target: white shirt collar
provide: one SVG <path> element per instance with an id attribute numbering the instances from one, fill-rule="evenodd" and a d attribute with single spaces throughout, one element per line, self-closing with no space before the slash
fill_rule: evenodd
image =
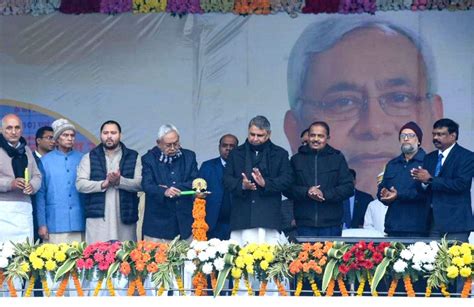
<path id="1" fill-rule="evenodd" d="M 226 162 L 221 156 L 220 158 L 221 162 L 224 168 L 226 166 Z"/>
<path id="2" fill-rule="evenodd" d="M 35 149 L 35 153 L 38 158 L 41 158 L 43 156 L 36 150 Z"/>
<path id="3" fill-rule="evenodd" d="M 438 155 L 441 154 L 443 154 L 442 163 L 443 165 L 445 160 L 446 159 L 453 147 L 455 146 L 456 142 L 455 143 L 443 151 L 439 150 L 438 151 Z"/>

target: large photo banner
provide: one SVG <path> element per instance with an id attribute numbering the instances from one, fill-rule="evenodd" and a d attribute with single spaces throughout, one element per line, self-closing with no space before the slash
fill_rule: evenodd
<path id="1" fill-rule="evenodd" d="M 158 126 L 171 122 L 180 129 L 182 146 L 194 150 L 200 163 L 218 155 L 218 140 L 224 133 L 232 133 L 238 136 L 241 143 L 245 140 L 248 121 L 255 115 L 265 115 L 272 124 L 272 141 L 294 154 L 301 143 L 300 134 L 312 121 L 325 120 L 330 126 L 330 144 L 344 153 L 350 166 L 357 171 L 357 187 L 374 195 L 376 189 L 376 177 L 390 159 L 400 154 L 398 136 L 400 127 L 412 119 L 423 128 L 423 149 L 433 151 L 431 132 L 433 121 L 443 117 L 452 118 L 460 124 L 460 144 L 474 150 L 474 11 L 458 12 L 388 12 L 371 15 L 301 15 L 293 19 L 285 14 L 245 17 L 228 14 L 189 15 L 181 18 L 160 14 L 106 16 L 97 14 L 75 16 L 55 14 L 42 17 L 24 16 L 3 16 L 0 21 L 0 115 L 12 112 L 20 114 L 26 124 L 29 144 L 34 148 L 34 134 L 37 128 L 60 117 L 68 118 L 78 126 L 80 135 L 79 149 L 86 152 L 97 143 L 101 123 L 109 119 L 117 120 L 122 126 L 124 144 L 144 154 L 155 145 Z"/>

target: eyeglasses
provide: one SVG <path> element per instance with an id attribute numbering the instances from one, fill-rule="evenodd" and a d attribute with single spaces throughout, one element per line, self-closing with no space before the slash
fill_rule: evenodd
<path id="1" fill-rule="evenodd" d="M 50 141 L 54 139 L 53 136 L 48 136 L 44 137 L 40 137 L 43 139 L 47 139 L 46 140 Z"/>
<path id="2" fill-rule="evenodd" d="M 413 139 L 417 136 L 416 135 L 415 133 L 401 133 L 400 135 L 400 139 L 406 139 L 404 138 Z"/>
<path id="3" fill-rule="evenodd" d="M 347 120 L 359 118 L 363 112 L 367 111 L 370 97 L 358 92 L 344 92 L 331 94 L 319 101 L 315 101 L 301 97 L 298 101 L 300 108 L 301 114 L 318 114 L 318 117 L 333 120 Z M 400 117 L 409 116 L 413 114 L 421 102 L 430 98 L 429 94 L 422 96 L 410 92 L 396 91 L 383 94 L 379 96 L 375 97 L 383 110 L 387 115 Z"/>

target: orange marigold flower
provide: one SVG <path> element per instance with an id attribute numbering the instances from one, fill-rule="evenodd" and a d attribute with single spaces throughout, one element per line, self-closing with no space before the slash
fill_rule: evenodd
<path id="1" fill-rule="evenodd" d="M 320 249 L 315 250 L 312 254 L 313 256 L 314 257 L 318 259 L 320 259 L 324 254 L 322 250 Z"/>
<path id="2" fill-rule="evenodd" d="M 142 250 L 144 245 L 144 242 L 146 241 L 140 240 L 142 241 L 138 241 L 137 244 L 137 248 L 138 250 Z"/>
<path id="3" fill-rule="evenodd" d="M 136 249 L 134 249 L 130 254 L 130 259 L 131 257 L 132 261 L 136 262 L 140 260 L 141 258 L 141 254 L 142 254 L 140 250 Z"/>
<path id="4" fill-rule="evenodd" d="M 308 252 L 304 251 L 300 252 L 298 259 L 299 257 L 300 261 L 304 262 L 308 260 L 309 254 L 308 256 Z"/>
<path id="5" fill-rule="evenodd" d="M 151 258 L 150 254 L 146 253 L 143 253 L 141 259 L 142 261 L 146 263 L 147 262 L 151 259 Z"/>
<path id="6" fill-rule="evenodd" d="M 120 272 L 124 275 L 126 276 L 130 273 L 131 269 L 130 264 L 128 262 L 125 262 L 121 263 L 120 268 Z"/>
<path id="7" fill-rule="evenodd" d="M 309 243 L 303 243 L 302 246 L 302 251 L 310 251 L 312 249 L 312 245 Z"/>
<path id="8" fill-rule="evenodd" d="M 139 261 L 135 263 L 135 267 L 138 272 L 142 272 L 145 268 L 145 263 L 140 261 Z"/>
<path id="9" fill-rule="evenodd" d="M 156 243 L 150 241 L 146 241 L 144 245 L 144 248 L 143 249 L 148 252 L 150 252 L 154 249 L 156 248 Z"/>
<path id="10" fill-rule="evenodd" d="M 306 273 L 308 273 L 311 268 L 311 266 L 307 263 L 303 263 L 303 271 Z"/>
<path id="11" fill-rule="evenodd" d="M 167 261 L 167 257 L 166 254 L 162 253 L 157 253 L 155 256 L 155 262 L 159 264 L 161 264 Z"/>
<path id="12" fill-rule="evenodd" d="M 157 264 L 155 262 L 151 262 L 151 263 L 147 265 L 147 270 L 149 273 L 153 273 L 157 272 L 158 268 Z"/>
<path id="13" fill-rule="evenodd" d="M 323 257 L 320 259 L 319 259 L 318 263 L 320 266 L 324 266 L 327 262 L 327 257 L 323 256 L 325 257 Z"/>
<path id="14" fill-rule="evenodd" d="M 323 244 L 320 242 L 315 242 L 313 247 L 315 248 L 313 249 L 321 249 L 323 248 Z"/>

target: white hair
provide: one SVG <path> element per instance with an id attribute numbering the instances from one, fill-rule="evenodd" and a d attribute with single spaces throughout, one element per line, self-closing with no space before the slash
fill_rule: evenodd
<path id="1" fill-rule="evenodd" d="M 356 17 L 330 18 L 323 21 L 310 24 L 303 32 L 297 40 L 291 51 L 289 58 L 287 74 L 288 97 L 291 109 L 296 109 L 297 102 L 301 97 L 311 60 L 314 55 L 325 51 L 331 48 L 339 42 L 347 35 L 356 30 L 373 28 L 381 30 L 388 35 L 401 35 L 409 40 L 417 49 L 421 53 L 423 68 L 427 82 L 427 88 L 428 94 L 432 94 L 436 93 L 435 70 L 434 60 L 431 51 L 418 35 L 409 30 L 390 22 L 376 19 L 368 19 L 365 15 L 364 18 Z"/>
<path id="2" fill-rule="evenodd" d="M 180 135 L 178 129 L 172 124 L 165 124 L 161 126 L 160 127 L 158 130 L 158 140 L 161 141 L 164 136 L 172 132 L 177 132 L 175 133 L 179 136 Z"/>

